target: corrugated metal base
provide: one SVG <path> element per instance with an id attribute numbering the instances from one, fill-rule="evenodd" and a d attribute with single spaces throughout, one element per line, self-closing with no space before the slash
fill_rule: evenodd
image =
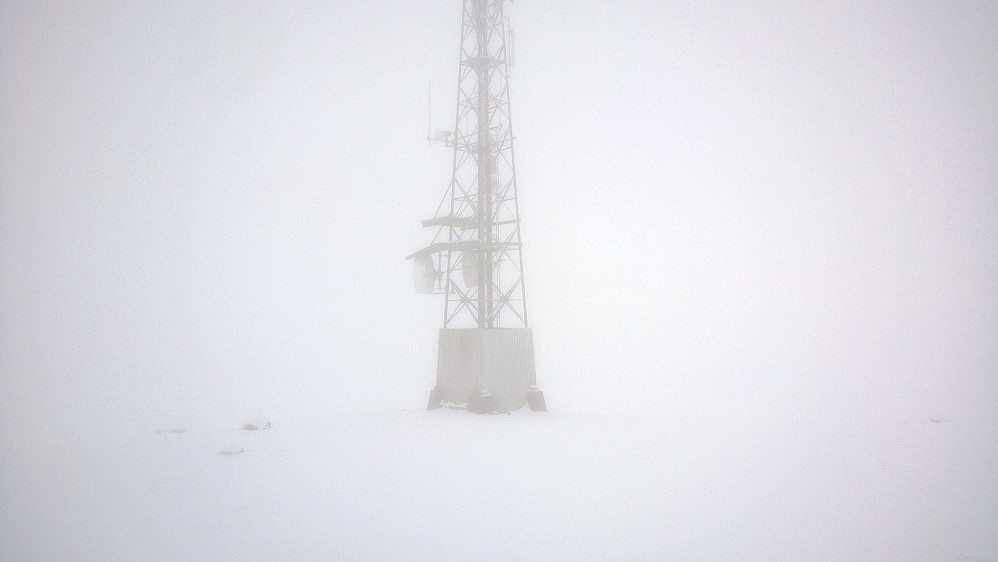
<path id="1" fill-rule="evenodd" d="M 431 395 L 429 409 L 439 406 L 442 401 L 457 404 L 467 404 L 468 409 L 481 412 L 509 412 L 523 407 L 528 401 L 528 391 L 537 392 L 533 350 L 532 331 L 528 328 L 469 328 L 465 329 L 441 329 L 439 337 L 437 384 Z"/>

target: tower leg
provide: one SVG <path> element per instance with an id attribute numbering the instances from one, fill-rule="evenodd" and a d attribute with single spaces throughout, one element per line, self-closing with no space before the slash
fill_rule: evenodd
<path id="1" fill-rule="evenodd" d="M 527 403 L 531 411 L 547 411 L 543 392 L 535 386 L 527 390 Z"/>
<path id="2" fill-rule="evenodd" d="M 442 405 L 443 399 L 441 390 L 439 388 L 435 387 L 431 392 L 429 396 L 427 410 L 432 410 L 440 408 Z"/>

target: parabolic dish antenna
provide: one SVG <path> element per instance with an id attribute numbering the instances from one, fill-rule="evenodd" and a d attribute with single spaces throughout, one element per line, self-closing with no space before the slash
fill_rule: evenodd
<path id="1" fill-rule="evenodd" d="M 414 259 L 414 274 L 413 278 L 415 287 L 418 293 L 433 293 L 436 280 L 440 275 L 440 272 L 436 269 L 431 256 L 419 256 Z"/>

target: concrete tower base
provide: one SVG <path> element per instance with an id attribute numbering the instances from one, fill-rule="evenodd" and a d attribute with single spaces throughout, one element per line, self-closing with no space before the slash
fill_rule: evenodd
<path id="1" fill-rule="evenodd" d="M 478 413 L 502 413 L 517 410 L 527 405 L 533 410 L 546 410 L 543 394 L 536 386 L 532 332 L 529 328 L 482 328 L 448 329 L 440 329 L 436 386 L 429 396 L 428 409 L 435 409 L 448 404 L 459 406 L 464 405 L 468 410 Z"/>

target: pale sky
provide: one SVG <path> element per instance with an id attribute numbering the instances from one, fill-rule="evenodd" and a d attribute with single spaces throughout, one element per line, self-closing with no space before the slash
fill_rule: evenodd
<path id="1" fill-rule="evenodd" d="M 511 86 L 528 305 L 535 339 L 538 381 L 551 408 L 593 408 L 695 416 L 884 416 L 900 419 L 995 417 L 998 399 L 998 4 L 991 2 L 762 2 L 758 3 L 519 1 L 507 6 L 517 44 Z M 455 1 L 65 3 L 3 0 L 0 17 L 0 432 L 36 435 L 66 425 L 223 415 L 252 410 L 290 416 L 319 411 L 423 406 L 433 382 L 442 300 L 413 292 L 407 256 L 429 240 L 418 221 L 430 217 L 450 178 L 450 153 L 426 144 L 428 83 L 433 127 L 450 128 L 454 109 L 461 4 Z"/>

